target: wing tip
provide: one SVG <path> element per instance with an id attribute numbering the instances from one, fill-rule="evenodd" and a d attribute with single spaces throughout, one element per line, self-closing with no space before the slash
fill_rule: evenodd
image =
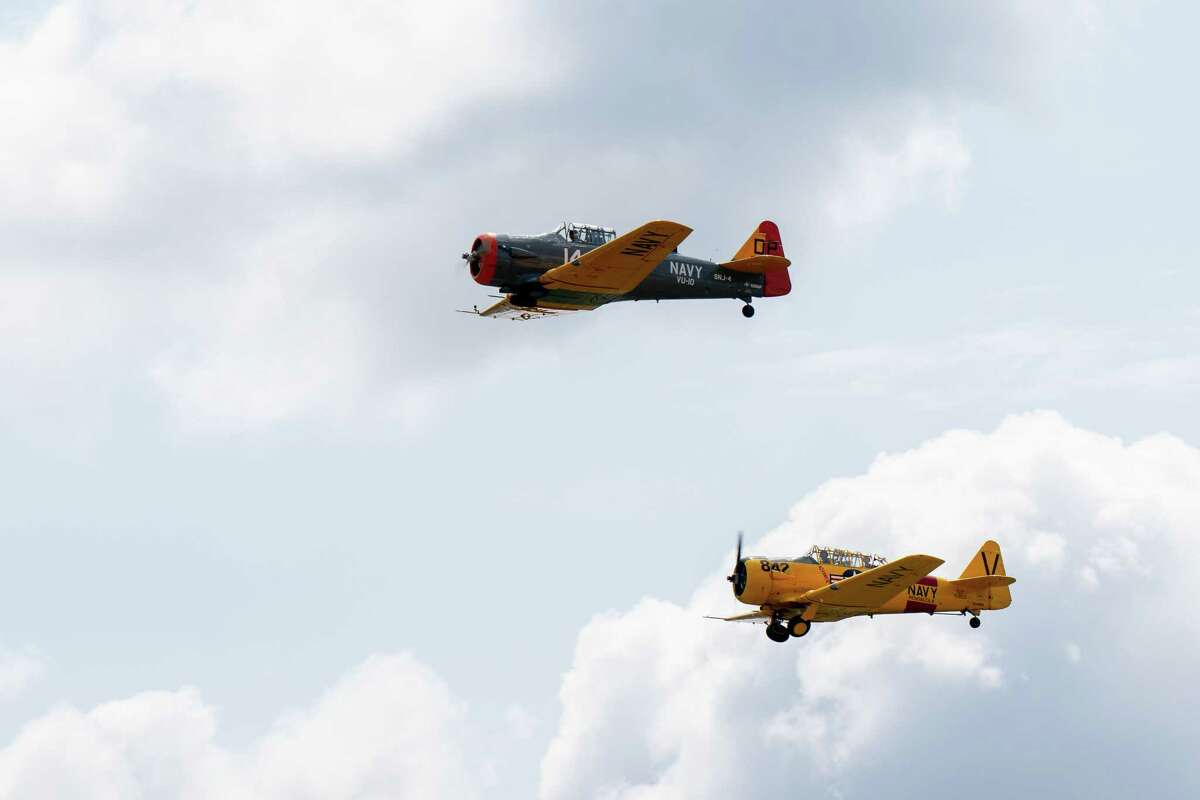
<path id="1" fill-rule="evenodd" d="M 688 236 L 694 229 L 687 225 L 676 221 L 663 219 L 652 220 L 643 224 L 641 227 L 656 225 L 666 226 L 674 228 Z"/>

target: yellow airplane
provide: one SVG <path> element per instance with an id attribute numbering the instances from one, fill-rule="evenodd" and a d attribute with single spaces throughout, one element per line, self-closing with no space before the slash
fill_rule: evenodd
<path id="1" fill-rule="evenodd" d="M 727 577 L 739 602 L 760 606 L 757 611 L 729 617 L 709 617 L 726 621 L 765 623 L 768 638 L 779 643 L 808 634 L 812 622 L 834 622 L 854 616 L 909 613 L 952 613 L 970 616 L 970 627 L 980 627 L 980 611 L 1004 609 L 1012 603 L 1008 587 L 1016 581 L 1005 573 L 999 545 L 993 541 L 985 541 L 958 579 L 936 578 L 929 574 L 945 561 L 928 555 L 910 555 L 891 562 L 879 555 L 814 545 L 805 557 L 788 560 L 741 556 L 742 538 L 739 533 L 734 571 Z"/>

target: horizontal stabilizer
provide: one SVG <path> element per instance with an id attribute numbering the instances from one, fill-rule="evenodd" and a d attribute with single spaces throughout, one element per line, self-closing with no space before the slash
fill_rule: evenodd
<path id="1" fill-rule="evenodd" d="M 955 587 L 971 591 L 984 591 L 992 588 L 1008 586 L 1016 582 L 1016 579 L 1010 576 L 996 575 L 991 576 L 980 576 L 965 578 L 961 578 L 952 582 Z"/>
<path id="2" fill-rule="evenodd" d="M 762 274 L 787 269 L 791 262 L 786 257 L 770 255 L 757 255 L 748 257 L 736 259 L 732 261 L 721 263 L 719 266 L 725 269 L 747 273 Z"/>

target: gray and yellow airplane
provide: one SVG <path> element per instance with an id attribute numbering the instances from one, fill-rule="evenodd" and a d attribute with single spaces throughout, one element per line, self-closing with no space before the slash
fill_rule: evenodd
<path id="1" fill-rule="evenodd" d="M 753 317 L 752 298 L 781 296 L 790 293 L 791 283 L 778 228 L 772 221 L 762 221 L 730 261 L 719 263 L 681 255 L 677 248 L 693 229 L 671 221 L 652 221 L 618 237 L 611 228 L 565 223 L 552 233 L 530 236 L 484 233 L 474 239 L 470 251 L 462 255 L 475 282 L 499 288 L 505 295 L 489 308 L 464 312 L 486 317 L 526 320 L 571 311 L 591 310 L 614 301 L 723 298 L 743 301 L 742 315 Z"/>
<path id="2" fill-rule="evenodd" d="M 993 541 L 985 541 L 957 580 L 930 576 L 944 560 L 926 555 L 909 555 L 889 563 L 883 556 L 823 546 L 813 546 L 806 556 L 789 560 L 741 556 L 742 539 L 739 534 L 733 573 L 726 578 L 733 584 L 733 593 L 740 602 L 760 606 L 756 611 L 729 617 L 709 617 L 714 619 L 765 624 L 767 636 L 776 643 L 807 635 L 813 622 L 833 622 L 855 616 L 910 613 L 950 613 L 970 616 L 970 627 L 979 628 L 981 611 L 1007 608 L 1011 602 L 1009 587 L 1016 579 L 1006 576 L 999 545 Z"/>

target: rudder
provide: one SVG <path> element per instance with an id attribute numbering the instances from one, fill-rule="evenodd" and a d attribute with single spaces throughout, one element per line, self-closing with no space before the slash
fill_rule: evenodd
<path id="1" fill-rule="evenodd" d="M 995 575 L 1006 576 L 1000 546 L 995 541 L 989 540 L 984 542 L 959 577 L 963 578 Z"/>
<path id="2" fill-rule="evenodd" d="M 1003 559 L 999 544 L 992 540 L 988 540 L 983 543 L 972 559 L 968 563 L 958 580 L 993 576 L 1006 576 Z M 1008 607 L 1011 602 L 1011 594 L 1007 585 L 997 585 L 988 587 L 988 609 L 1000 609 Z"/>
<path id="3" fill-rule="evenodd" d="M 763 255 L 785 257 L 778 226 L 772 221 L 765 220 L 760 223 L 733 257 L 734 261 Z M 785 295 L 790 292 L 791 284 L 787 268 L 764 273 L 764 296 L 768 297 Z"/>

